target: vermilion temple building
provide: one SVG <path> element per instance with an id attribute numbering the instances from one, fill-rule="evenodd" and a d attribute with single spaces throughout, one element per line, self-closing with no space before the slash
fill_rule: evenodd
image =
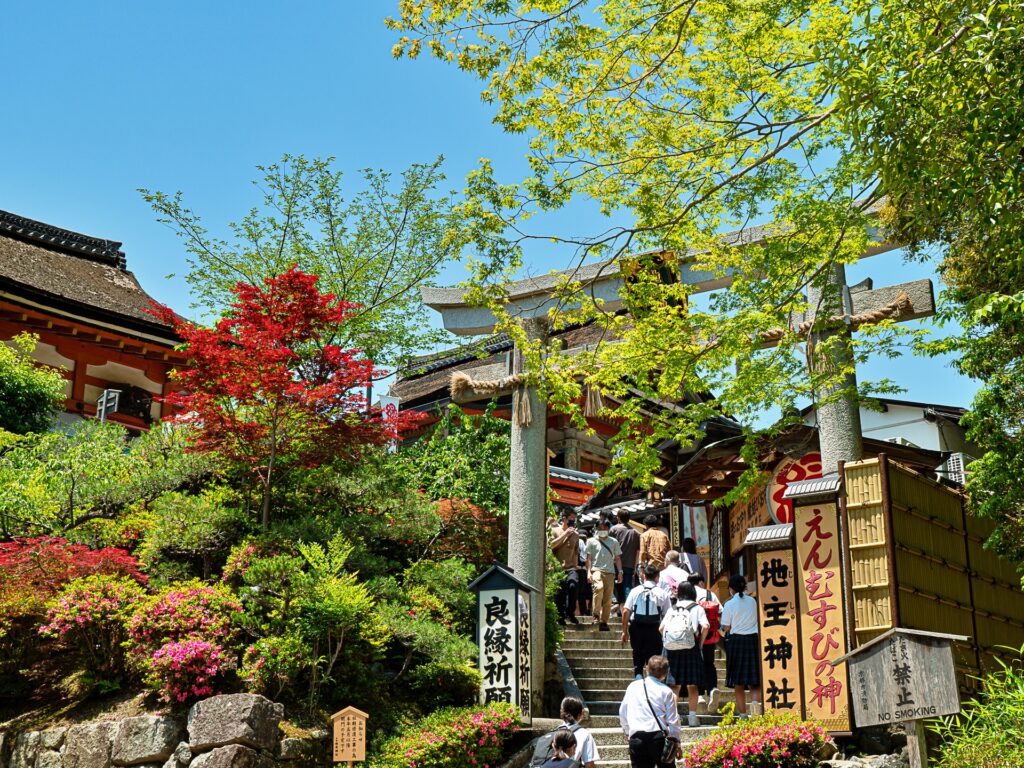
<path id="1" fill-rule="evenodd" d="M 169 390 L 168 373 L 184 359 L 174 348 L 181 341 L 171 328 L 145 312 L 152 300 L 129 269 L 120 242 L 81 234 L 0 210 L 0 340 L 5 341 L 26 330 L 40 337 L 34 357 L 41 363 L 60 369 L 66 380 L 65 421 L 95 415 L 98 397 L 107 389 L 120 389 L 119 409 L 108 417 L 136 431 L 145 429 L 168 412 L 161 399 Z"/>

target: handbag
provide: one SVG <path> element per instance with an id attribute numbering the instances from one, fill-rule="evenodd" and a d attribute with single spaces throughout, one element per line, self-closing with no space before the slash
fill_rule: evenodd
<path id="1" fill-rule="evenodd" d="M 670 736 L 667 730 L 662 724 L 650 700 L 645 679 L 643 686 L 648 705 L 664 738 L 662 752 L 657 763 L 662 766 L 670 766 L 674 768 L 676 764 L 676 757 L 678 753 L 678 740 Z"/>

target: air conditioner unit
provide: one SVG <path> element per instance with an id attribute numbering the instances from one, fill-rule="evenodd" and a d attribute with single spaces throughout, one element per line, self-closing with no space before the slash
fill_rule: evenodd
<path id="1" fill-rule="evenodd" d="M 886 439 L 887 442 L 898 445 L 915 448 L 919 448 L 922 447 L 903 437 L 891 437 Z"/>
<path id="2" fill-rule="evenodd" d="M 952 481 L 965 486 L 968 475 L 967 466 L 976 458 L 961 452 L 951 454 L 949 458 L 938 471 L 938 474 L 947 478 Z"/>

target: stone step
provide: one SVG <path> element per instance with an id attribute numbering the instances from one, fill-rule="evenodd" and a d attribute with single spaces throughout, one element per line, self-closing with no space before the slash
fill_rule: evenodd
<path id="1" fill-rule="evenodd" d="M 601 765 L 606 761 L 619 761 L 624 760 L 628 762 L 628 744 L 624 735 L 620 729 L 615 729 L 615 733 L 607 735 L 617 739 L 617 741 L 607 741 L 605 737 L 593 734 L 601 757 Z M 693 744 L 706 738 L 714 732 L 714 727 L 689 728 L 684 724 L 681 731 L 681 738 L 680 743 L 684 745 Z"/>
<path id="2" fill-rule="evenodd" d="M 592 722 L 599 716 L 614 716 L 616 720 L 621 702 L 621 697 L 609 699 L 595 699 L 586 701 L 586 705 L 590 713 Z M 714 725 L 721 721 L 721 715 L 716 714 L 706 714 L 706 705 L 698 704 L 698 716 L 703 725 Z M 678 710 L 682 719 L 688 715 L 688 703 L 684 700 L 679 703 Z"/>
<path id="3" fill-rule="evenodd" d="M 570 651 L 589 651 L 605 649 L 620 650 L 627 652 L 632 652 L 628 643 L 624 643 L 617 637 L 607 639 L 603 637 L 598 639 L 576 640 L 563 640 L 560 646 L 563 652 Z"/>

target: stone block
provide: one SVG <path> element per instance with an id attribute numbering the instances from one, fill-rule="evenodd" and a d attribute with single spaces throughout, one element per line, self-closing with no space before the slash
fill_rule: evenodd
<path id="1" fill-rule="evenodd" d="M 196 703 L 189 712 L 188 721 L 189 744 L 193 754 L 217 747 L 235 744 L 269 751 L 275 749 L 280 734 L 278 726 L 284 714 L 283 705 L 271 701 L 262 696 L 251 694 L 228 694 L 209 698 Z"/>
<path id="2" fill-rule="evenodd" d="M 310 738 L 283 738 L 280 743 L 279 756 L 281 760 L 301 760 L 305 762 L 326 762 L 327 752 L 326 745 L 318 740 Z"/>
<path id="3" fill-rule="evenodd" d="M 162 768 L 186 768 L 192 759 L 192 753 L 188 743 L 183 741 L 178 744 L 173 753 L 163 765 Z"/>
<path id="4" fill-rule="evenodd" d="M 57 727 L 41 732 L 40 745 L 41 749 L 58 750 L 64 745 L 67 728 L 63 727 Z"/>
<path id="5" fill-rule="evenodd" d="M 181 735 L 181 728 L 178 722 L 168 716 L 147 715 L 124 719 L 117 723 L 113 733 L 112 742 L 111 762 L 118 766 L 141 765 L 147 763 L 162 763 L 170 758 L 173 753 Z"/>
<path id="6" fill-rule="evenodd" d="M 196 757 L 190 763 L 190 768 L 272 768 L 274 764 L 270 758 L 264 756 L 253 750 L 238 744 L 234 744 L 214 749 Z"/>
<path id="7" fill-rule="evenodd" d="M 36 759 L 35 768 L 62 768 L 63 764 L 63 756 L 59 751 L 53 750 L 41 750 L 38 754 Z"/>
<path id="8" fill-rule="evenodd" d="M 65 739 L 64 768 L 110 768 L 111 740 L 115 723 L 108 720 L 71 726 L 68 730 Z"/>
<path id="9" fill-rule="evenodd" d="M 34 768 L 35 763 L 41 739 L 40 733 L 36 731 L 19 733 L 15 739 L 9 764 L 10 768 Z"/>

